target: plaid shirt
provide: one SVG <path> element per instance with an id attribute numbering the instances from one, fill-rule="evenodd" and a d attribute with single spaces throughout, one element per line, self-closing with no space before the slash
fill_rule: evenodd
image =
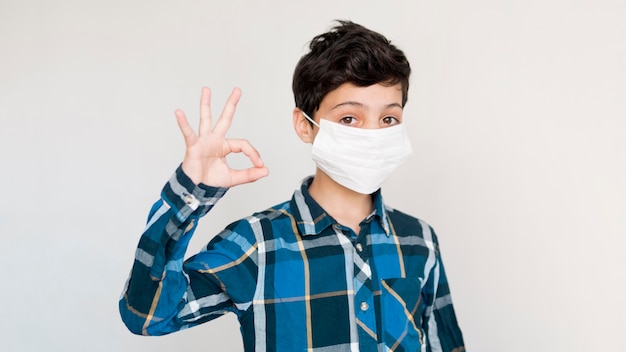
<path id="1" fill-rule="evenodd" d="M 217 236 L 199 253 L 184 262 L 184 255 L 199 218 L 206 214 L 225 193 L 226 189 L 194 184 L 179 167 L 162 191 L 162 199 L 155 203 L 137 249 L 134 264 L 119 305 L 123 321 L 133 333 L 148 335 L 162 335 L 203 323 L 232 311 L 239 317 L 245 351 L 465 351 L 461 332 L 457 323 L 435 234 L 425 222 L 384 206 L 380 192 L 375 193 L 375 210 L 362 222 L 359 235 L 339 224 L 314 201 L 307 191 L 311 178 L 305 179 L 291 200 L 231 224 Z"/>

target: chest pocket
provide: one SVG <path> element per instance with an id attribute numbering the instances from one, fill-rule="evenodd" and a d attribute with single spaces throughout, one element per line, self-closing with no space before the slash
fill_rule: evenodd
<path id="1" fill-rule="evenodd" d="M 424 304 L 421 294 L 421 284 L 419 279 L 409 278 L 392 278 L 390 279 L 383 279 L 381 283 L 381 301 L 383 341 L 388 350 L 420 351 L 424 340 L 424 335 L 421 318 L 424 308 Z"/>

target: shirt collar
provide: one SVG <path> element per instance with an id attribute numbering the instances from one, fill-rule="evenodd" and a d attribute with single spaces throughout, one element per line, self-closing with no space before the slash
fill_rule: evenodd
<path id="1" fill-rule="evenodd" d="M 302 180 L 299 188 L 295 191 L 290 203 L 296 223 L 300 233 L 304 236 L 311 235 L 317 235 L 330 226 L 337 223 L 312 197 L 308 191 L 308 188 L 313 180 L 313 176 L 309 176 Z M 372 195 L 374 200 L 374 211 L 368 217 L 375 217 L 387 235 L 388 237 L 390 233 L 390 226 L 380 189 Z"/>

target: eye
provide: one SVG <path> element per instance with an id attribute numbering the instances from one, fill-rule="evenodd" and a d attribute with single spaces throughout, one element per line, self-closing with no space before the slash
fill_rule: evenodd
<path id="1" fill-rule="evenodd" d="M 342 117 L 339 121 L 341 124 L 350 125 L 354 124 L 356 122 L 356 118 L 351 116 L 344 116 L 346 117 Z"/>
<path id="2" fill-rule="evenodd" d="M 395 125 L 400 123 L 399 119 L 393 116 L 386 116 L 380 121 L 385 125 Z"/>

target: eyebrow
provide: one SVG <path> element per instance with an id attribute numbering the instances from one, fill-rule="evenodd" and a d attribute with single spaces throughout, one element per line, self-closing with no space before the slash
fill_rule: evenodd
<path id="1" fill-rule="evenodd" d="M 338 104 L 331 109 L 332 110 L 345 106 L 357 106 L 363 108 L 365 107 L 364 104 L 358 102 L 350 101 L 346 101 L 348 102 L 343 102 L 339 104 Z M 401 109 L 402 109 L 402 105 L 398 103 L 390 103 L 385 106 L 385 108 L 390 108 L 397 107 Z"/>

